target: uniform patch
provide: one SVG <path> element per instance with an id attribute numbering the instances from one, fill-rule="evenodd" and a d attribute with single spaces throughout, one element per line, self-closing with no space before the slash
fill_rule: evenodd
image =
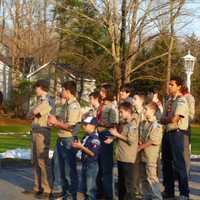
<path id="1" fill-rule="evenodd" d="M 91 142 L 92 144 L 98 146 L 96 145 L 100 145 L 100 141 L 97 139 L 93 139 Z"/>
<path id="2" fill-rule="evenodd" d="M 80 107 L 76 104 L 72 104 L 71 103 L 70 108 L 75 110 L 79 108 Z"/>
<path id="3" fill-rule="evenodd" d="M 135 132 L 137 129 L 137 127 L 133 126 L 129 126 L 128 128 L 128 132 L 131 133 Z"/>
<path id="4" fill-rule="evenodd" d="M 162 126 L 158 123 L 154 123 L 153 126 L 153 128 L 162 128 Z"/>
<path id="5" fill-rule="evenodd" d="M 178 104 L 185 104 L 186 103 L 185 99 L 181 98 L 178 98 L 177 101 Z"/>

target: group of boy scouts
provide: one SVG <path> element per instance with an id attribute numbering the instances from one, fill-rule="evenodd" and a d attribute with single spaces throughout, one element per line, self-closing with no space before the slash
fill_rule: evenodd
<path id="1" fill-rule="evenodd" d="M 98 92 L 93 92 L 89 95 L 91 108 L 87 113 L 82 113 L 80 104 L 76 98 L 76 85 L 74 81 L 67 81 L 62 84 L 61 109 L 57 114 L 54 101 L 48 94 L 48 82 L 45 80 L 39 80 L 35 83 L 34 87 L 38 101 L 36 106 L 32 110 L 31 114 L 33 119 L 32 128 L 32 152 L 34 175 L 34 186 L 33 190 L 23 192 L 34 194 L 36 198 L 41 199 L 49 198 L 56 199 L 77 200 L 77 191 L 82 191 L 85 200 L 94 200 L 98 199 L 113 200 L 117 192 L 118 200 L 132 200 L 141 199 L 148 200 L 175 199 L 175 181 L 178 180 L 180 194 L 178 200 L 189 200 L 189 188 L 188 184 L 190 163 L 190 152 L 189 147 L 191 131 L 190 124 L 194 116 L 194 98 L 187 90 L 181 77 L 172 77 L 169 83 L 168 90 L 168 94 L 163 104 L 159 96 L 159 91 L 154 89 L 149 91 L 147 95 L 136 92 L 132 95 L 132 88 L 128 85 L 122 86 L 117 96 L 112 85 L 108 84 L 103 84 Z M 50 139 L 50 134 L 53 127 L 57 129 L 57 140 L 52 160 L 49 159 Z M 113 179 L 113 163 L 115 159 L 117 161 L 118 175 L 118 180 L 117 189 L 115 194 Z M 164 190 L 161 194 L 160 183 L 160 169 L 162 165 L 163 182 Z M 78 177 L 77 164 L 81 160 L 82 167 L 80 176 Z M 80 139 L 80 132 L 84 132 L 84 137 Z"/>

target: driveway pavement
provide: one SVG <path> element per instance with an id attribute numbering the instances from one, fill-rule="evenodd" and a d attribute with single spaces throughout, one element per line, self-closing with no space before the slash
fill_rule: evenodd
<path id="1" fill-rule="evenodd" d="M 0 200 L 35 200 L 34 196 L 29 195 L 25 195 L 21 192 L 25 189 L 31 189 L 33 185 L 32 169 L 28 167 L 24 168 L 20 168 L 9 167 L 5 168 L 1 168 L 0 171 Z M 200 161 L 192 161 L 191 177 L 190 184 L 191 195 L 191 199 L 196 200 L 200 200 Z M 116 168 L 114 171 L 115 177 L 115 181 L 116 179 Z M 82 199 L 79 193 L 79 198 L 77 199 L 81 200 Z"/>

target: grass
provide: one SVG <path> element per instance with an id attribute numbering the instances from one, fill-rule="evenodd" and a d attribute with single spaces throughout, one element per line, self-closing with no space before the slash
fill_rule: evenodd
<path id="1" fill-rule="evenodd" d="M 14 134 L 0 135 L 0 153 L 4 152 L 7 150 L 19 148 L 31 148 L 31 135 L 26 133 L 31 131 L 30 125 L 8 125 L 6 126 L 0 126 L 0 133 L 6 133 L 11 132 L 16 134 Z M 52 129 L 51 136 L 51 149 L 54 149 L 56 143 L 57 135 L 57 131 L 56 129 Z M 81 137 L 83 133 L 80 133 L 80 135 Z"/>
<path id="2" fill-rule="evenodd" d="M 29 132 L 30 130 L 30 126 L 28 125 L 6 125 L 4 126 L 0 126 L 0 132 L 9 132 L 22 133 Z"/>
<path id="3" fill-rule="evenodd" d="M 200 127 L 193 127 L 192 130 L 191 145 L 192 143 L 192 154 L 200 155 L 200 144 L 199 146 L 200 142 Z"/>
<path id="4" fill-rule="evenodd" d="M 0 135 L 0 152 L 3 152 L 9 149 L 24 148 L 30 148 L 31 144 L 31 135 L 24 134 L 30 131 L 30 126 L 26 125 L 10 125 L 8 126 L 0 126 L 0 132 L 6 133 L 9 132 L 13 132 L 16 134 L 8 135 Z M 192 128 L 192 154 L 196 154 L 200 155 L 200 145 L 199 147 L 200 141 L 200 127 L 196 126 Z M 52 130 L 51 139 L 51 149 L 55 149 L 54 148 L 56 142 L 57 134 L 55 129 Z"/>

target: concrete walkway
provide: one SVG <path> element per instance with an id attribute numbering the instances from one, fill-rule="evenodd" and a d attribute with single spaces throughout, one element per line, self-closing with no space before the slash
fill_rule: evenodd
<path id="1" fill-rule="evenodd" d="M 0 171 L 0 200 L 35 200 L 34 196 L 29 195 L 25 195 L 21 192 L 25 189 L 31 189 L 33 185 L 32 169 L 30 168 L 1 168 Z M 193 161 L 192 164 L 191 176 L 190 185 L 191 195 L 191 199 L 196 200 L 200 200 L 200 161 Z M 79 194 L 79 200 L 81 200 L 82 199 Z M 116 174 L 116 169 L 115 172 L 114 174 Z"/>

